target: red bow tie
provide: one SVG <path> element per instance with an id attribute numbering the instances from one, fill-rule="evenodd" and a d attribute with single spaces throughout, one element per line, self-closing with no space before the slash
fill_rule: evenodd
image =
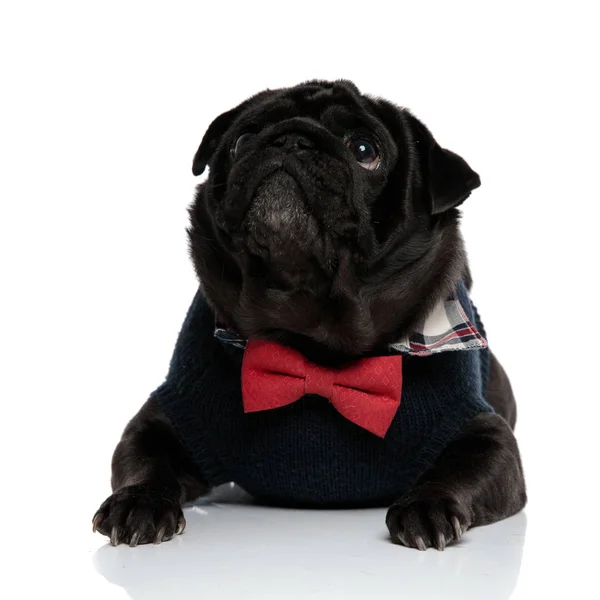
<path id="1" fill-rule="evenodd" d="M 342 369 L 329 369 L 310 362 L 298 351 L 274 342 L 258 340 L 249 340 L 244 354 L 242 368 L 242 388 L 244 412 L 253 412 L 277 408 L 291 404 L 306 394 L 315 394 L 328 398 L 338 412 L 354 423 L 380 437 L 384 437 L 399 407 L 402 383 L 402 357 L 398 355 L 361 359 Z"/>

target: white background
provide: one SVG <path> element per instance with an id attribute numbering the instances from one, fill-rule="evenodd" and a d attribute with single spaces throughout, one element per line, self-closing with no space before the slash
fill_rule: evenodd
<path id="1" fill-rule="evenodd" d="M 221 592 L 220 596 L 326 598 L 392 592 L 409 597 L 533 598 L 548 592 L 598 598 L 593 572 L 598 554 L 597 438 L 598 422 L 598 229 L 599 203 L 598 33 L 594 2 L 345 2 L 287 3 L 3 2 L 0 14 L 0 316 L 2 428 L 0 439 L 2 465 L 2 584 L 13 597 L 144 598 Z M 407 105 L 429 126 L 441 144 L 461 154 L 481 176 L 483 184 L 465 204 L 463 226 L 475 281 L 474 298 L 485 320 L 491 345 L 511 376 L 520 409 L 518 429 L 531 500 L 524 515 L 468 534 L 466 543 L 442 553 L 407 550 L 384 542 L 383 511 L 306 514 L 236 506 L 187 509 L 188 531 L 172 543 L 136 549 L 102 547 L 105 539 L 91 533 L 91 516 L 109 492 L 110 455 L 125 424 L 165 374 L 177 332 L 196 287 L 184 231 L 196 181 L 191 174 L 192 157 L 210 120 L 256 91 L 315 78 L 352 78 L 363 91 Z"/>

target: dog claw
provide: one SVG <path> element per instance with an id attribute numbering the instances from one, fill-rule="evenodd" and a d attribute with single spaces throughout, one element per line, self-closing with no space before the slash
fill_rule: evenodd
<path id="1" fill-rule="evenodd" d="M 97 513 L 93 518 L 92 527 L 93 532 L 96 532 L 98 528 L 104 517 L 105 516 L 101 513 Z"/>
<path id="2" fill-rule="evenodd" d="M 180 517 L 178 523 L 176 534 L 179 535 L 183 532 L 186 526 L 186 522 L 184 517 Z"/>
<path id="3" fill-rule="evenodd" d="M 131 547 L 135 547 L 138 545 L 141 535 L 139 531 L 137 531 L 132 534 L 129 545 Z"/>
<path id="4" fill-rule="evenodd" d="M 463 531 L 458 518 L 459 517 L 453 516 L 451 520 L 456 540 L 456 541 L 460 540 L 463 534 Z"/>
<path id="5" fill-rule="evenodd" d="M 153 543 L 156 544 L 160 544 L 163 540 L 163 538 L 166 532 L 166 526 L 162 526 L 158 531 L 155 538 Z"/>
<path id="6" fill-rule="evenodd" d="M 417 536 L 415 539 L 415 544 L 416 542 L 417 548 L 421 551 L 425 551 L 427 548 L 422 537 L 421 536 Z"/>
<path id="7" fill-rule="evenodd" d="M 119 543 L 118 533 L 118 528 L 116 525 L 112 527 L 110 538 L 110 542 L 113 546 L 117 546 Z"/>
<path id="8" fill-rule="evenodd" d="M 446 544 L 447 544 L 446 539 L 443 533 L 438 533 L 437 540 L 436 548 L 441 551 L 445 550 Z"/>

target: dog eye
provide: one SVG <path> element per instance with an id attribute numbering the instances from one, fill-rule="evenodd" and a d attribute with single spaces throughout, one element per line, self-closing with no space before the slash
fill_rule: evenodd
<path id="1" fill-rule="evenodd" d="M 255 134 L 251 133 L 244 133 L 238 137 L 232 152 L 233 155 L 237 154 L 243 147 L 246 144 L 252 139 L 254 138 Z"/>
<path id="2" fill-rule="evenodd" d="M 371 141 L 365 138 L 357 137 L 349 140 L 346 145 L 354 155 L 359 164 L 363 167 L 369 170 L 374 170 L 379 166 L 380 158 L 378 150 L 375 144 Z"/>

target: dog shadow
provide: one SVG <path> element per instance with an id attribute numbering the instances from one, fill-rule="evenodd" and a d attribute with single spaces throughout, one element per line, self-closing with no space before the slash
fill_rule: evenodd
<path id="1" fill-rule="evenodd" d="M 227 485 L 220 488 L 210 497 L 183 508 L 188 526 L 183 534 L 161 545 L 102 547 L 92 556 L 96 570 L 110 582 L 123 588 L 133 600 L 197 597 L 233 598 L 244 594 L 261 599 L 302 598 L 372 597 L 378 593 L 410 598 L 446 598 L 505 600 L 511 596 L 518 580 L 527 525 L 524 512 L 500 523 L 469 531 L 463 541 L 440 552 L 432 549 L 422 552 L 392 544 L 386 534 L 384 509 L 343 510 L 309 510 L 272 508 L 255 505 L 241 489 Z"/>

